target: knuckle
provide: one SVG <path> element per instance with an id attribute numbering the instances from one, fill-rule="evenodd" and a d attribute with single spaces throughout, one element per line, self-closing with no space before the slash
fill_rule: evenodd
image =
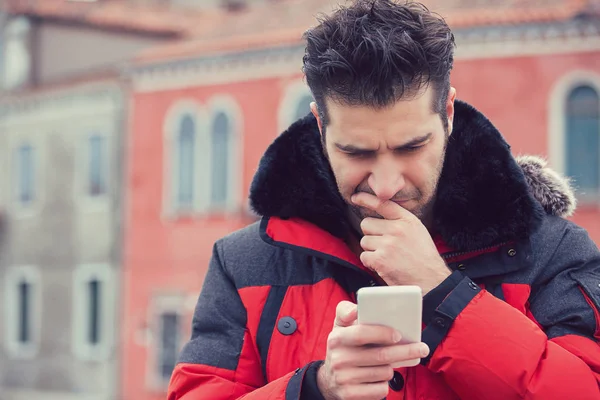
<path id="1" fill-rule="evenodd" d="M 378 383 L 373 386 L 374 396 L 378 399 L 382 399 L 386 397 L 389 393 L 389 387 L 387 382 L 381 382 L 383 383 Z"/>
<path id="2" fill-rule="evenodd" d="M 333 330 L 329 335 L 327 341 L 327 346 L 329 349 L 333 349 L 339 346 L 340 340 L 339 334 L 337 330 Z"/>
<path id="3" fill-rule="evenodd" d="M 335 373 L 332 377 L 334 383 L 336 387 L 342 386 L 346 383 L 346 379 L 344 375 L 344 374 L 339 373 Z"/>
<path id="4" fill-rule="evenodd" d="M 330 360 L 330 369 L 333 371 L 337 371 L 341 370 L 344 366 L 345 362 L 343 358 L 337 353 L 335 353 L 331 355 Z"/>
<path id="5" fill-rule="evenodd" d="M 360 241 L 360 246 L 364 248 L 365 244 L 366 246 L 366 240 L 367 242 L 366 236 L 363 236 Z"/>
<path id="6" fill-rule="evenodd" d="M 382 348 L 377 348 L 375 351 L 375 359 L 378 363 L 382 364 L 386 364 L 389 363 L 389 358 L 390 358 L 389 354 L 389 350 L 385 347 L 380 347 Z"/>
<path id="7" fill-rule="evenodd" d="M 392 379 L 394 375 L 394 369 L 390 366 L 386 366 L 384 370 L 383 376 L 385 381 L 388 381 Z"/>

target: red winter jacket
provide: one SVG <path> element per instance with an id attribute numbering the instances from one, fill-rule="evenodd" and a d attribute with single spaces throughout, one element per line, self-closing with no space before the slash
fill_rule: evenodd
<path id="1" fill-rule="evenodd" d="M 454 129 L 448 148 L 434 210 L 438 249 L 454 273 L 423 299 L 423 341 L 429 345 L 432 353 L 416 367 L 396 369 L 387 399 L 489 399 L 600 399 L 600 252 L 584 230 L 556 215 L 568 212 L 572 200 L 565 185 L 537 159 L 524 159 L 520 167 L 510 154 L 509 147 L 487 119 L 465 103 L 457 102 Z M 343 300 L 354 301 L 357 289 L 377 283 L 342 239 L 349 230 L 344 218 L 344 206 L 321 148 L 315 120 L 309 116 L 295 124 L 266 151 L 250 191 L 254 209 L 265 217 L 260 221 L 217 242 L 194 317 L 192 337 L 183 350 L 169 387 L 169 400 L 281 399 L 320 398 L 315 381 L 317 366 L 325 358 L 326 340 L 332 327 L 336 305 Z"/>

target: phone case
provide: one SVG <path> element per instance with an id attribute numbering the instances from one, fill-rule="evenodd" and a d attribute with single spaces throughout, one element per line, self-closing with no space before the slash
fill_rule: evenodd
<path id="1" fill-rule="evenodd" d="M 415 343 L 421 341 L 422 321 L 422 292 L 419 286 L 386 286 L 361 288 L 357 293 L 358 307 L 358 324 L 364 324 L 385 325 L 393 328 L 400 332 L 402 336 L 401 343 Z M 416 366 L 420 363 L 420 359 L 414 359 L 391 365 L 395 368 Z"/>

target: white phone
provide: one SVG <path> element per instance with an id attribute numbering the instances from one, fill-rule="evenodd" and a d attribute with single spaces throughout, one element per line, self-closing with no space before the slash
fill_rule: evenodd
<path id="1" fill-rule="evenodd" d="M 407 285 L 405 286 L 386 286 L 366 287 L 359 289 L 357 293 L 358 313 L 358 324 L 385 325 L 397 330 L 402 335 L 401 344 L 421 342 L 422 320 L 422 289 L 418 286 Z M 421 359 L 413 359 L 394 364 L 393 368 L 417 366 Z"/>

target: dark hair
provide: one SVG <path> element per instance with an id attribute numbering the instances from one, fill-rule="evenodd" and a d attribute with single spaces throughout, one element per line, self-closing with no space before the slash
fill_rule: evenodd
<path id="1" fill-rule="evenodd" d="M 319 17 L 319 25 L 303 34 L 307 44 L 305 51 L 303 70 L 325 127 L 329 121 L 325 102 L 326 97 L 344 105 L 363 105 L 379 108 L 387 107 L 402 98 L 412 98 L 431 83 L 435 89 L 433 111 L 439 113 L 447 130 L 446 101 L 450 86 L 450 73 L 453 63 L 454 37 L 449 27 L 441 17 L 431 12 L 422 4 L 415 2 L 397 3 L 391 0 L 356 0 L 349 6 L 340 8 L 331 15 Z"/>

